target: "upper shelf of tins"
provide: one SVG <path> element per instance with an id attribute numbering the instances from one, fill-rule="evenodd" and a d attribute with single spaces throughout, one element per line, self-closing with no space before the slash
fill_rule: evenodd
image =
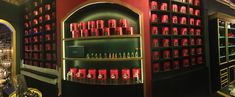
<path id="1" fill-rule="evenodd" d="M 152 56 L 152 64 L 153 74 L 160 74 L 161 72 L 178 71 L 185 70 L 200 64 L 204 64 L 204 60 L 203 41 L 203 34 L 202 11 L 200 0 L 156 0 L 150 0 L 151 17 L 150 22 L 151 28 Z"/>

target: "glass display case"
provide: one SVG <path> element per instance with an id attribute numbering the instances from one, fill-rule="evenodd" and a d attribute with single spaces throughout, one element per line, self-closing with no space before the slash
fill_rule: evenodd
<path id="1" fill-rule="evenodd" d="M 226 14 L 222 13 L 216 13 L 212 15 L 211 14 L 209 24 L 209 28 L 210 34 L 209 32 L 210 40 L 210 48 L 214 48 L 210 50 L 211 68 L 211 72 L 213 72 L 211 77 L 213 81 L 212 90 L 215 91 L 219 90 L 225 87 L 230 83 L 234 81 L 234 65 L 235 60 L 234 49 L 235 51 L 234 42 L 235 44 L 234 35 L 235 30 L 234 28 L 235 18 Z"/>

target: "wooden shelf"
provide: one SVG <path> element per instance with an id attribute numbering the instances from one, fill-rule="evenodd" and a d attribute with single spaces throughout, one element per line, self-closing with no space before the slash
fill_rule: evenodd
<path id="1" fill-rule="evenodd" d="M 72 38 L 66 38 L 62 40 L 67 41 L 81 40 L 91 40 L 104 39 L 117 39 L 130 38 L 139 38 L 142 36 L 140 35 L 124 35 L 122 36 L 118 35 L 113 35 L 109 36 L 97 36 L 99 37 L 95 36 L 86 37 Z"/>
<path id="2" fill-rule="evenodd" d="M 140 60 L 144 59 L 139 57 L 137 58 L 63 58 L 63 60 L 73 60 L 86 61 L 131 61 L 136 60 Z"/>

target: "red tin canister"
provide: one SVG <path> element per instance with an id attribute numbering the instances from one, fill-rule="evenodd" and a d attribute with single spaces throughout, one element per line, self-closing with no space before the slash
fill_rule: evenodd
<path id="1" fill-rule="evenodd" d="M 187 20 L 186 17 L 181 17 L 180 24 L 187 24 Z"/>
<path id="2" fill-rule="evenodd" d="M 139 80 L 141 77 L 140 73 L 141 74 L 140 68 L 133 68 L 132 71 L 132 75 L 133 79 Z"/>
<path id="3" fill-rule="evenodd" d="M 95 28 L 95 21 L 88 21 L 88 28 L 89 30 L 93 28 Z"/>
<path id="4" fill-rule="evenodd" d="M 48 21 L 51 19 L 49 14 L 46 14 L 45 16 L 45 20 Z"/>
<path id="5" fill-rule="evenodd" d="M 173 64 L 173 68 L 175 69 L 179 69 L 180 68 L 179 61 L 174 61 Z"/>
<path id="6" fill-rule="evenodd" d="M 50 31 L 51 29 L 51 25 L 50 24 L 46 24 L 45 27 L 46 31 Z"/>
<path id="7" fill-rule="evenodd" d="M 38 11 L 36 9 L 34 12 L 35 17 L 36 16 L 38 15 Z"/>
<path id="8" fill-rule="evenodd" d="M 196 40 L 196 45 L 202 45 L 202 38 L 201 40 L 200 38 Z"/>
<path id="9" fill-rule="evenodd" d="M 188 33 L 187 28 L 181 28 L 181 35 L 188 35 L 188 34 L 187 31 Z"/>
<path id="10" fill-rule="evenodd" d="M 76 38 L 80 37 L 80 32 L 78 31 L 71 31 L 72 35 L 72 38 Z"/>
<path id="11" fill-rule="evenodd" d="M 169 33 L 169 28 L 167 27 L 163 27 L 162 30 L 162 35 L 168 35 Z"/>
<path id="12" fill-rule="evenodd" d="M 184 59 L 183 61 L 183 65 L 184 67 L 188 67 L 189 65 L 189 59 Z"/>
<path id="13" fill-rule="evenodd" d="M 195 40 L 194 39 L 190 39 L 190 45 L 195 45 Z"/>
<path id="14" fill-rule="evenodd" d="M 107 78 L 107 70 L 105 69 L 101 69 L 99 70 L 98 71 L 98 80 L 106 80 Z"/>
<path id="15" fill-rule="evenodd" d="M 39 13 L 42 14 L 43 12 L 43 10 L 41 6 L 39 9 Z"/>
<path id="16" fill-rule="evenodd" d="M 99 28 L 104 28 L 104 20 L 97 20 L 96 23 L 96 27 Z"/>
<path id="17" fill-rule="evenodd" d="M 155 50 L 152 54 L 152 59 L 155 60 L 159 60 L 160 58 L 160 52 L 156 51 Z"/>
<path id="18" fill-rule="evenodd" d="M 196 65 L 196 59 L 194 58 L 191 59 L 191 64 L 194 65 Z"/>
<path id="19" fill-rule="evenodd" d="M 177 16 L 173 16 L 172 19 L 172 23 L 177 24 L 178 22 L 178 17 Z"/>
<path id="20" fill-rule="evenodd" d="M 191 51 L 191 55 L 195 55 L 195 48 L 192 48 Z"/>
<path id="21" fill-rule="evenodd" d="M 170 41 L 169 39 L 163 39 L 163 47 L 169 47 Z"/>
<path id="22" fill-rule="evenodd" d="M 152 35 L 157 35 L 158 33 L 158 27 L 152 27 Z"/>
<path id="23" fill-rule="evenodd" d="M 29 26 L 29 25 L 26 21 L 25 26 L 27 29 Z"/>
<path id="24" fill-rule="evenodd" d="M 193 0 L 188 0 L 188 2 L 189 4 L 193 4 Z"/>
<path id="25" fill-rule="evenodd" d="M 198 55 L 202 54 L 202 48 L 197 48 L 197 53 Z"/>
<path id="26" fill-rule="evenodd" d="M 160 71 L 160 64 L 158 63 L 154 63 L 153 66 L 153 72 L 155 72 L 155 73 Z"/>
<path id="27" fill-rule="evenodd" d="M 199 16 L 200 16 L 200 10 L 195 10 L 194 15 Z"/>
<path id="28" fill-rule="evenodd" d="M 41 15 L 39 18 L 39 23 L 42 23 L 43 21 L 43 17 Z"/>
<path id="29" fill-rule="evenodd" d="M 37 7 L 38 6 L 38 2 L 34 1 L 34 6 Z"/>
<path id="30" fill-rule="evenodd" d="M 80 33 L 80 37 L 88 37 L 89 35 L 88 30 L 86 29 L 82 30 L 80 30 L 79 35 Z"/>
<path id="31" fill-rule="evenodd" d="M 108 27 L 111 28 L 116 28 L 116 24 L 117 24 L 115 19 L 112 19 L 108 20 Z"/>
<path id="32" fill-rule="evenodd" d="M 178 5 L 177 4 L 173 4 L 172 7 L 172 11 L 174 12 L 178 12 Z"/>
<path id="33" fill-rule="evenodd" d="M 179 40 L 178 39 L 174 39 L 173 41 L 173 45 L 176 46 L 180 45 L 179 44 Z"/>
<path id="34" fill-rule="evenodd" d="M 199 26 L 201 25 L 201 20 L 197 19 L 199 20 L 196 20 L 196 24 L 194 25 Z"/>
<path id="35" fill-rule="evenodd" d="M 86 29 L 86 23 L 84 22 L 80 22 L 78 25 L 79 30 L 83 30 Z"/>
<path id="36" fill-rule="evenodd" d="M 189 55 L 189 53 L 188 49 L 183 49 L 182 52 L 182 56 L 184 56 L 184 57 Z"/>
<path id="37" fill-rule="evenodd" d="M 110 36 L 110 28 L 104 28 L 104 29 L 103 33 L 104 31 L 103 36 Z"/>
<path id="38" fill-rule="evenodd" d="M 180 9 L 181 14 L 182 13 L 186 13 L 186 6 L 181 6 Z"/>
<path id="39" fill-rule="evenodd" d="M 33 28 L 34 33 L 38 33 L 38 28 L 34 27 L 36 28 Z"/>
<path id="40" fill-rule="evenodd" d="M 89 69 L 88 72 L 87 78 L 90 79 L 96 79 L 96 69 Z"/>
<path id="41" fill-rule="evenodd" d="M 189 12 L 192 16 L 194 13 L 194 9 L 193 8 L 189 8 Z"/>
<path id="42" fill-rule="evenodd" d="M 99 36 L 99 34 L 98 29 L 94 28 L 92 28 L 91 31 L 91 36 Z"/>
<path id="43" fill-rule="evenodd" d="M 153 39 L 152 42 L 152 46 L 155 47 L 159 47 L 159 43 L 158 39 Z"/>
<path id="44" fill-rule="evenodd" d="M 203 61 L 202 57 L 198 57 L 197 59 L 197 63 L 200 64 L 204 63 L 203 62 Z"/>
<path id="45" fill-rule="evenodd" d="M 198 29 L 196 31 L 196 36 L 200 36 L 201 35 L 201 31 L 202 30 Z"/>
<path id="46" fill-rule="evenodd" d="M 169 71 L 170 69 L 170 62 L 165 62 L 164 61 L 163 66 L 164 71 Z"/>
<path id="47" fill-rule="evenodd" d="M 175 26 L 172 31 L 174 32 L 172 32 L 174 36 L 175 35 L 178 35 L 178 30 Z"/>
<path id="48" fill-rule="evenodd" d="M 118 80 L 119 76 L 118 77 L 119 73 L 118 75 L 118 69 L 111 69 L 110 72 L 110 78 L 113 80 Z"/>
<path id="49" fill-rule="evenodd" d="M 169 59 L 170 57 L 170 51 L 169 50 L 165 50 L 164 52 L 163 50 L 163 58 L 165 59 Z"/>
<path id="50" fill-rule="evenodd" d="M 194 18 L 190 18 L 190 25 L 194 25 Z"/>
<path id="51" fill-rule="evenodd" d="M 122 69 L 122 79 L 125 80 L 129 80 L 130 78 L 130 70 L 128 69 Z"/>
<path id="52" fill-rule="evenodd" d="M 157 23 L 158 21 L 158 19 L 157 14 L 152 14 L 151 17 L 151 22 L 153 23 Z"/>
<path id="53" fill-rule="evenodd" d="M 190 35 L 194 35 L 194 29 L 192 27 L 190 30 Z"/>
<path id="54" fill-rule="evenodd" d="M 155 1 L 151 1 L 151 9 L 154 10 L 158 10 L 158 3 Z"/>
<path id="55" fill-rule="evenodd" d="M 168 23 L 169 17 L 168 19 L 168 15 L 163 15 L 162 18 L 162 23 Z"/>
<path id="56" fill-rule="evenodd" d="M 51 8 L 51 5 L 50 4 L 47 4 L 46 3 L 45 8 L 48 12 Z"/>
<path id="57" fill-rule="evenodd" d="M 76 23 L 71 23 L 70 25 L 70 29 L 71 33 L 73 31 L 78 31 L 78 24 Z"/>
<path id="58" fill-rule="evenodd" d="M 173 56 L 174 58 L 178 58 L 179 56 L 179 50 L 173 50 Z"/>
<path id="59" fill-rule="evenodd" d="M 194 5 L 196 6 L 200 6 L 200 1 L 198 0 L 194 0 Z"/>
<path id="60" fill-rule="evenodd" d="M 38 24 L 38 20 L 36 19 L 33 20 L 33 21 L 36 26 Z"/>
<path id="61" fill-rule="evenodd" d="M 134 35 L 134 31 L 133 27 L 127 27 L 126 30 L 127 34 L 130 35 Z"/>
<path id="62" fill-rule="evenodd" d="M 166 10 L 164 11 L 168 10 L 167 7 L 168 7 L 167 3 L 162 3 L 160 9 L 161 10 Z"/>
<path id="63" fill-rule="evenodd" d="M 116 31 L 116 35 L 121 35 L 122 37 L 123 34 L 122 27 L 117 27 Z"/>
<path id="64" fill-rule="evenodd" d="M 128 27 L 128 23 L 127 19 L 120 19 L 119 22 L 119 27 L 126 28 Z"/>
<path id="65" fill-rule="evenodd" d="M 182 38 L 182 46 L 188 46 L 188 39 L 184 38 L 183 40 Z"/>

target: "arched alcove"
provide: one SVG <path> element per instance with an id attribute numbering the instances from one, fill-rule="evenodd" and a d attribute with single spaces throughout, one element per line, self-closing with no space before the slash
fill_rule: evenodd
<path id="1" fill-rule="evenodd" d="M 4 35 L 7 34 L 7 36 L 2 37 L 3 39 L 0 39 L 1 40 L 8 39 L 6 40 L 5 41 L 7 43 L 3 43 L 5 42 L 3 41 L 1 41 L 2 43 L 2 44 L 6 45 L 10 45 L 10 47 L 6 48 L 7 50 L 5 51 L 10 52 L 12 53 L 10 54 L 12 55 L 8 56 L 8 60 L 10 56 L 11 58 L 12 65 L 11 68 L 11 75 L 14 76 L 16 75 L 16 31 L 14 27 L 7 21 L 2 19 L 0 19 L 0 26 L 8 32 L 4 33 Z M 0 50 L 3 51 L 5 50 Z"/>

